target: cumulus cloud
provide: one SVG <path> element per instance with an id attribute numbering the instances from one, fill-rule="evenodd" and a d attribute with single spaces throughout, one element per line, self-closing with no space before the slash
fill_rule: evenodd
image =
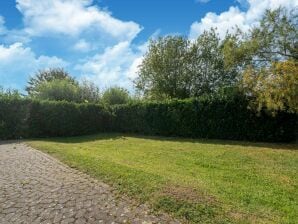
<path id="1" fill-rule="evenodd" d="M 26 47 L 21 43 L 18 42 L 8 46 L 0 45 L 0 76 L 1 84 L 5 87 L 23 89 L 27 80 L 29 75 L 33 74 L 36 70 L 51 67 L 63 67 L 67 66 L 67 62 L 57 57 L 50 57 L 42 55 L 38 57 L 35 54 L 29 47 Z"/>
<path id="2" fill-rule="evenodd" d="M 110 13 L 92 4 L 93 0 L 44 0 L 40 1 L 32 0 L 17 0 L 17 9 L 22 13 L 25 26 L 25 31 L 32 36 L 38 36 L 54 34 L 60 34 L 74 36 L 80 35 L 82 33 L 87 30 L 92 30 L 100 36 L 108 35 L 111 38 L 114 38 L 120 41 L 127 40 L 131 40 L 140 32 L 141 28 L 139 25 L 131 21 L 122 21 L 112 17 Z"/>
<path id="3" fill-rule="evenodd" d="M 71 60 L 69 68 L 71 73 L 78 76 L 84 76 L 82 74 L 97 82 L 99 86 L 104 86 L 117 84 L 128 87 L 132 85 L 129 80 L 135 76 L 136 71 L 142 52 L 141 46 L 132 46 L 132 42 L 142 29 L 140 25 L 132 21 L 123 21 L 113 17 L 111 13 L 93 4 L 93 0 L 45 0 L 41 1 L 31 0 L 16 0 L 16 6 L 22 15 L 23 23 L 23 28 L 16 30 L 7 30 L 4 25 L 4 18 L 0 16 L 0 43 L 7 45 L 0 45 L 0 73 L 1 85 L 8 87 L 16 87 L 18 82 L 18 88 L 23 86 L 29 74 L 33 73 L 40 68 L 50 67 L 65 66 L 67 63 L 59 57 L 49 57 L 44 55 L 40 56 L 35 53 L 30 46 L 34 44 L 35 49 L 42 49 L 45 39 L 52 47 L 51 52 L 61 53 L 61 46 L 63 46 L 63 57 Z"/>
<path id="4" fill-rule="evenodd" d="M 251 26 L 257 25 L 257 21 L 261 18 L 266 9 L 275 9 L 281 6 L 285 7 L 289 9 L 293 9 L 294 7 L 298 7 L 298 0 L 246 0 L 248 7 L 247 11 L 242 11 L 237 7 L 231 6 L 229 10 L 218 14 L 211 12 L 207 13 L 200 21 L 195 22 L 191 25 L 189 37 L 193 39 L 197 37 L 202 34 L 204 30 L 208 30 L 215 27 L 222 38 L 228 30 L 231 31 L 231 28 L 237 26 L 242 30 L 247 31 Z M 241 4 L 245 4 L 243 0 L 238 0 Z"/>
<path id="5" fill-rule="evenodd" d="M 91 58 L 87 59 L 86 61 L 81 64 L 76 66 L 76 70 L 82 72 L 84 78 L 94 81 L 97 85 L 101 87 L 105 87 L 113 85 L 117 85 L 128 88 L 131 88 L 132 85 L 131 80 L 135 78 L 138 67 L 142 60 L 142 56 L 144 52 L 147 48 L 147 43 L 136 48 L 137 49 L 133 49 L 129 42 L 121 42 L 114 46 L 106 48 L 103 54 L 97 54 Z"/>

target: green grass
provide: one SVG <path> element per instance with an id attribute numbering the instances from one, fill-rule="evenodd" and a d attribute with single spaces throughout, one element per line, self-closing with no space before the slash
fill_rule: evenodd
<path id="1" fill-rule="evenodd" d="M 36 140 L 27 142 L 32 146 L 54 156 L 72 167 L 74 167 L 113 185 L 120 192 L 126 194 L 143 202 L 149 202 L 155 210 L 165 211 L 192 223 L 295 223 L 298 219 L 298 156 L 297 145 L 255 143 L 212 140 L 197 140 L 174 138 L 166 138 L 135 136 L 116 134 L 102 134 L 90 136 Z"/>

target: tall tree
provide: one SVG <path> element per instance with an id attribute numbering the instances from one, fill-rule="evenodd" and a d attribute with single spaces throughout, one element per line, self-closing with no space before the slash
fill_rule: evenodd
<path id="1" fill-rule="evenodd" d="M 224 63 L 223 46 L 222 42 L 214 29 L 205 32 L 194 41 L 191 41 L 186 38 L 178 36 L 167 36 L 150 42 L 149 49 L 144 58 L 143 62 L 140 67 L 139 75 L 135 82 L 136 88 L 150 98 L 160 99 L 165 98 L 184 98 L 200 96 L 206 94 L 214 94 L 224 87 L 234 85 L 237 72 L 233 67 L 225 68 Z"/>
<path id="2" fill-rule="evenodd" d="M 297 113 L 297 105 L 298 97 L 297 93 L 298 83 L 297 69 L 298 63 L 298 17 L 297 10 L 289 11 L 284 8 L 280 8 L 272 11 L 267 10 L 260 22 L 259 26 L 255 27 L 245 34 L 240 32 L 236 35 L 230 37 L 225 43 L 224 49 L 225 55 L 225 66 L 235 66 L 236 63 L 242 71 L 243 77 L 241 82 L 241 86 L 245 93 L 250 99 L 251 103 L 251 107 L 259 111 L 264 108 L 274 113 L 281 110 Z"/>
<path id="3" fill-rule="evenodd" d="M 190 80 L 188 75 L 185 70 L 186 58 L 188 50 L 189 42 L 186 38 L 178 36 L 169 36 L 165 37 L 162 37 L 156 40 L 150 40 L 149 49 L 145 55 L 139 71 L 139 75 L 135 82 L 136 88 L 149 98 L 154 98 L 158 99 L 165 98 L 184 98 L 189 96 L 189 86 Z"/>
<path id="4" fill-rule="evenodd" d="M 210 95 L 218 93 L 221 88 L 231 87 L 235 85 L 237 73 L 235 68 L 231 66 L 227 69 L 224 65 L 223 43 L 214 29 L 205 32 L 197 38 L 197 39 L 190 47 L 190 51 L 187 58 L 187 73 L 190 74 L 190 96 L 195 97 L 206 94 L 206 95 Z"/>

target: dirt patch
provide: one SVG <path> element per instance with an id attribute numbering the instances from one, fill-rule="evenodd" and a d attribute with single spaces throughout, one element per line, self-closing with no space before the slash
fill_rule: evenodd
<path id="1" fill-rule="evenodd" d="M 169 196 L 177 200 L 178 201 L 185 201 L 193 203 L 200 203 L 217 204 L 218 202 L 219 201 L 215 197 L 197 189 L 191 187 L 185 186 L 175 185 L 171 185 L 173 186 L 167 186 L 163 188 L 161 192 L 161 196 Z"/>

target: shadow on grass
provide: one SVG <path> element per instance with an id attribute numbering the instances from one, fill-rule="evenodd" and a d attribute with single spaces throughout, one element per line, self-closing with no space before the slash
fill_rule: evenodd
<path id="1" fill-rule="evenodd" d="M 32 140 L 40 140 L 48 142 L 67 143 L 73 144 L 76 143 L 84 143 L 103 140 L 117 140 L 121 139 L 124 140 L 128 137 L 160 141 L 176 142 L 183 143 L 181 142 L 192 143 L 206 144 L 221 145 L 226 145 L 246 147 L 255 147 L 275 149 L 282 150 L 298 150 L 298 143 L 275 143 L 255 142 L 241 141 L 229 140 L 207 139 L 184 138 L 180 137 L 175 137 L 153 136 L 148 136 L 139 134 L 119 133 L 101 133 L 99 134 L 87 135 L 83 136 L 63 137 L 45 138 L 29 139 Z"/>

